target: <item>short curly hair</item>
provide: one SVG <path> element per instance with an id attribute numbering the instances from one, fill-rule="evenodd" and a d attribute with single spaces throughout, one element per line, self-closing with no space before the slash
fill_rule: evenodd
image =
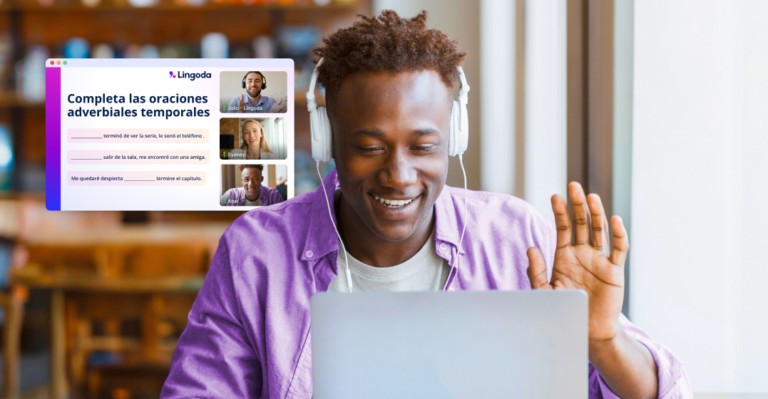
<path id="1" fill-rule="evenodd" d="M 259 164 L 241 164 L 243 165 L 239 165 L 239 170 L 240 168 L 241 173 L 246 169 L 253 168 L 257 169 L 263 172 L 264 166 L 265 165 Z"/>
<path id="2" fill-rule="evenodd" d="M 316 56 L 323 59 L 323 63 L 320 67 L 318 79 L 330 95 L 338 91 L 343 81 L 348 77 L 357 73 L 372 72 L 401 72 L 427 69 L 437 71 L 443 82 L 449 87 L 453 87 L 458 80 L 458 73 L 456 67 L 460 65 L 467 53 L 458 51 L 457 43 L 438 30 L 426 28 L 427 11 L 423 11 L 413 18 L 402 18 L 394 10 L 385 10 L 377 17 L 367 17 L 359 14 L 360 19 L 348 28 L 341 29 L 323 40 L 323 46 L 314 50 Z"/>

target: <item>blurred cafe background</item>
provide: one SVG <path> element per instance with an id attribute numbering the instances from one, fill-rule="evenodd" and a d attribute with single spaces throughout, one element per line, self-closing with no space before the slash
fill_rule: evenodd
<path id="1" fill-rule="evenodd" d="M 464 67 L 469 83 L 470 143 L 464 156 L 468 187 L 519 195 L 549 217 L 549 196 L 564 192 L 567 181 L 579 180 L 588 191 L 599 193 L 609 213 L 621 215 L 628 228 L 633 250 L 628 264 L 624 313 L 682 357 L 699 398 L 746 398 L 768 393 L 766 370 L 768 325 L 768 274 L 761 248 L 768 248 L 767 186 L 763 171 L 768 169 L 768 47 L 768 2 L 757 0 L 466 0 L 0 0 L 0 347 L 0 398 L 157 398 L 177 340 L 222 232 L 242 212 L 48 212 L 45 208 L 45 99 L 44 60 L 54 58 L 292 58 L 295 62 L 295 188 L 297 194 L 315 189 L 318 183 L 310 153 L 305 93 L 312 67 L 311 51 L 328 33 L 351 24 L 357 16 L 391 8 L 408 17 L 427 9 L 429 25 L 450 35 L 468 55 Z M 461 170 L 452 158 L 449 185 L 463 186 Z"/>

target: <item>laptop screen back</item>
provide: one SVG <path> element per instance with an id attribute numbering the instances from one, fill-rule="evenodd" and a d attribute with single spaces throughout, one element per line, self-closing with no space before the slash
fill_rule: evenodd
<path id="1" fill-rule="evenodd" d="M 508 398 L 512 397 L 543 398 L 565 397 L 576 398 L 587 396 L 587 295 L 581 291 L 484 291 L 480 292 L 411 292 L 317 293 L 311 301 L 314 398 Z"/>

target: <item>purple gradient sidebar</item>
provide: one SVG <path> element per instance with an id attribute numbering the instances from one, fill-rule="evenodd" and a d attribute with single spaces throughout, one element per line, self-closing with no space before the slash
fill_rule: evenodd
<path id="1" fill-rule="evenodd" d="M 45 97 L 46 107 L 46 186 L 45 194 L 46 208 L 50 211 L 61 211 L 61 141 L 62 137 L 61 132 L 61 68 L 57 67 L 46 67 L 46 93 Z"/>

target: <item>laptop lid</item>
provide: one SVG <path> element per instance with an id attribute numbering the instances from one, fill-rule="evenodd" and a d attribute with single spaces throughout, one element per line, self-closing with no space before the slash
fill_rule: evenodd
<path id="1" fill-rule="evenodd" d="M 559 291 L 373 292 L 349 293 L 327 292 L 314 295 L 311 302 L 314 399 L 375 398 L 586 398 L 588 369 L 587 344 L 587 295 L 582 291 Z"/>

